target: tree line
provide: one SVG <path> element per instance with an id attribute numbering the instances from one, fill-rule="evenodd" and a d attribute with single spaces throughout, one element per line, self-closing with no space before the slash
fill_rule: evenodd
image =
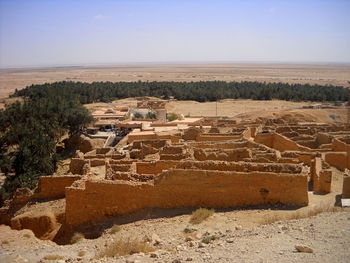
<path id="1" fill-rule="evenodd" d="M 55 172 L 58 162 L 63 158 L 56 150 L 56 145 L 62 138 L 65 135 L 71 136 L 79 132 L 81 126 L 92 121 L 92 117 L 88 111 L 79 101 L 55 94 L 48 93 L 46 97 L 25 98 L 23 102 L 17 102 L 6 106 L 6 108 L 0 111 L 0 170 L 5 174 L 6 178 L 4 183 L 0 190 L 0 205 L 3 200 L 11 197 L 17 188 L 22 187 L 35 188 L 39 177 L 43 175 L 50 175 Z"/>
<path id="2" fill-rule="evenodd" d="M 15 92 L 12 96 L 17 96 L 33 98 L 43 98 L 50 95 L 62 96 L 69 99 L 76 99 L 82 104 L 98 102 L 109 102 L 113 100 L 131 97 L 150 96 L 166 99 L 171 98 L 179 100 L 194 100 L 199 102 L 214 101 L 222 99 L 242 99 L 265 100 L 277 99 L 291 101 L 346 101 L 348 97 L 348 90 L 342 86 L 278 83 L 254 82 L 235 82 L 213 81 L 185 82 L 97 82 L 90 83 L 76 82 L 64 82 L 49 83 L 38 85 L 32 85 Z"/>

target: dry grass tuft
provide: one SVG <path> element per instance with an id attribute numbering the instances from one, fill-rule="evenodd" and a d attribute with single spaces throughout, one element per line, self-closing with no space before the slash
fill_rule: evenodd
<path id="1" fill-rule="evenodd" d="M 339 212 L 343 211 L 343 208 L 339 207 L 335 207 L 331 205 L 321 204 L 317 206 L 316 206 L 303 210 L 296 211 L 292 213 L 288 214 L 284 214 L 278 213 L 269 214 L 265 217 L 263 219 L 261 223 L 262 225 L 266 225 L 271 224 L 278 221 L 295 220 L 306 218 L 318 215 L 319 214 L 325 212 Z"/>
<path id="2" fill-rule="evenodd" d="M 71 244 L 74 244 L 85 238 L 83 234 L 78 232 L 75 232 L 72 237 L 71 240 Z"/>
<path id="3" fill-rule="evenodd" d="M 60 260 L 64 259 L 64 257 L 60 255 L 48 255 L 43 258 L 45 260 Z"/>
<path id="4" fill-rule="evenodd" d="M 118 225 L 114 225 L 110 230 L 110 233 L 113 234 L 114 234 L 120 231 L 121 229 L 122 228 Z"/>
<path id="5" fill-rule="evenodd" d="M 105 257 L 123 256 L 130 255 L 142 252 L 145 253 L 149 253 L 154 251 L 156 250 L 147 243 L 147 242 L 129 238 L 126 240 L 117 240 L 104 250 L 102 251 L 98 254 L 96 256 L 97 259 Z"/>
<path id="6" fill-rule="evenodd" d="M 190 220 L 190 223 L 194 224 L 198 224 L 202 222 L 214 214 L 215 211 L 212 209 L 200 208 L 198 209 L 192 213 Z"/>
<path id="7" fill-rule="evenodd" d="M 203 237 L 201 241 L 203 243 L 208 244 L 212 241 L 216 240 L 218 238 L 214 235 L 208 235 L 204 237 Z"/>
<path id="8" fill-rule="evenodd" d="M 86 253 L 86 251 L 79 251 L 78 254 L 79 257 L 83 257 Z"/>
<path id="9" fill-rule="evenodd" d="M 182 231 L 187 234 L 188 233 L 193 233 L 197 231 L 198 230 L 193 228 L 187 227 Z"/>

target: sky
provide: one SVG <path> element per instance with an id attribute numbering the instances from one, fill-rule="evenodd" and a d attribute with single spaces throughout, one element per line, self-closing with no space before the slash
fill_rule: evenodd
<path id="1" fill-rule="evenodd" d="M 225 63 L 236 62 L 319 63 L 350 63 L 350 0 L 230 0 L 104 0 L 0 0 L 0 68 L 17 67 L 139 63 L 164 63 L 221 62 Z"/>

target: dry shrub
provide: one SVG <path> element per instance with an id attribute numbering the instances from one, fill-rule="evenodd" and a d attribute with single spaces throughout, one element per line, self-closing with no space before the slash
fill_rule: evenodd
<path id="1" fill-rule="evenodd" d="M 269 214 L 265 217 L 263 219 L 261 223 L 263 225 L 271 224 L 278 221 L 290 220 L 294 220 L 306 218 L 318 215 L 319 214 L 325 212 L 339 212 L 343 211 L 343 208 L 339 207 L 335 207 L 331 205 L 323 204 L 322 202 L 322 204 L 308 208 L 308 209 L 296 211 L 292 213 L 288 214 L 283 214 L 277 213 Z"/>
<path id="2" fill-rule="evenodd" d="M 83 257 L 86 253 L 85 251 L 79 251 L 78 254 L 79 257 Z"/>
<path id="3" fill-rule="evenodd" d="M 182 231 L 187 234 L 188 233 L 192 233 L 197 231 L 198 230 L 193 228 L 187 227 Z"/>
<path id="4" fill-rule="evenodd" d="M 208 218 L 212 215 L 213 215 L 215 211 L 212 209 L 200 208 L 198 209 L 192 213 L 190 220 L 190 223 L 194 224 L 198 224 L 202 222 Z"/>
<path id="5" fill-rule="evenodd" d="M 149 253 L 154 251 L 156 250 L 147 243 L 147 242 L 129 238 L 125 240 L 118 240 L 114 242 L 108 247 L 95 256 L 97 257 L 95 258 L 111 257 L 118 256 L 124 256 L 142 252 L 145 253 Z"/>
<path id="6" fill-rule="evenodd" d="M 25 235 L 24 233 L 24 237 L 29 238 L 32 236 L 28 233 L 26 233 Z"/>
<path id="7" fill-rule="evenodd" d="M 0 243 L 5 244 L 9 244 L 9 241 L 8 240 L 4 240 Z"/>
<path id="8" fill-rule="evenodd" d="M 64 259 L 64 257 L 60 255 L 48 255 L 43 258 L 45 260 L 60 260 Z"/>
<path id="9" fill-rule="evenodd" d="M 212 241 L 216 240 L 218 238 L 214 235 L 208 235 L 204 237 L 203 237 L 201 241 L 203 243 L 208 244 Z"/>
<path id="10" fill-rule="evenodd" d="M 76 243 L 85 238 L 83 234 L 78 232 L 75 232 L 72 237 L 71 240 L 71 244 L 72 244 Z"/>
<path id="11" fill-rule="evenodd" d="M 271 224 L 278 221 L 289 220 L 286 217 L 286 215 L 284 215 L 277 213 L 273 213 L 266 215 L 262 220 L 261 225 L 266 225 Z"/>
<path id="12" fill-rule="evenodd" d="M 114 234 L 120 231 L 121 229 L 122 228 L 118 225 L 114 225 L 110 230 L 110 233 L 113 234 Z"/>

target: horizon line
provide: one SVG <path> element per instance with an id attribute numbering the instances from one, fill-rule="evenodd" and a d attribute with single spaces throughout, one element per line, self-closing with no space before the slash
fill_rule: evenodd
<path id="1" fill-rule="evenodd" d="M 320 62 L 314 61 L 276 61 L 272 60 L 260 61 L 251 61 L 247 60 L 239 61 L 224 61 L 220 60 L 216 61 L 210 60 L 212 61 L 140 61 L 120 62 L 84 63 L 76 63 L 54 64 L 26 65 L 10 66 L 0 66 L 0 70 L 6 70 L 27 69 L 62 68 L 74 68 L 91 67 L 122 66 L 145 65 L 216 65 L 220 64 L 224 65 L 245 64 L 261 64 L 284 65 L 319 65 L 317 66 L 325 65 L 346 65 L 350 66 L 350 62 L 344 62 L 324 61 Z"/>

